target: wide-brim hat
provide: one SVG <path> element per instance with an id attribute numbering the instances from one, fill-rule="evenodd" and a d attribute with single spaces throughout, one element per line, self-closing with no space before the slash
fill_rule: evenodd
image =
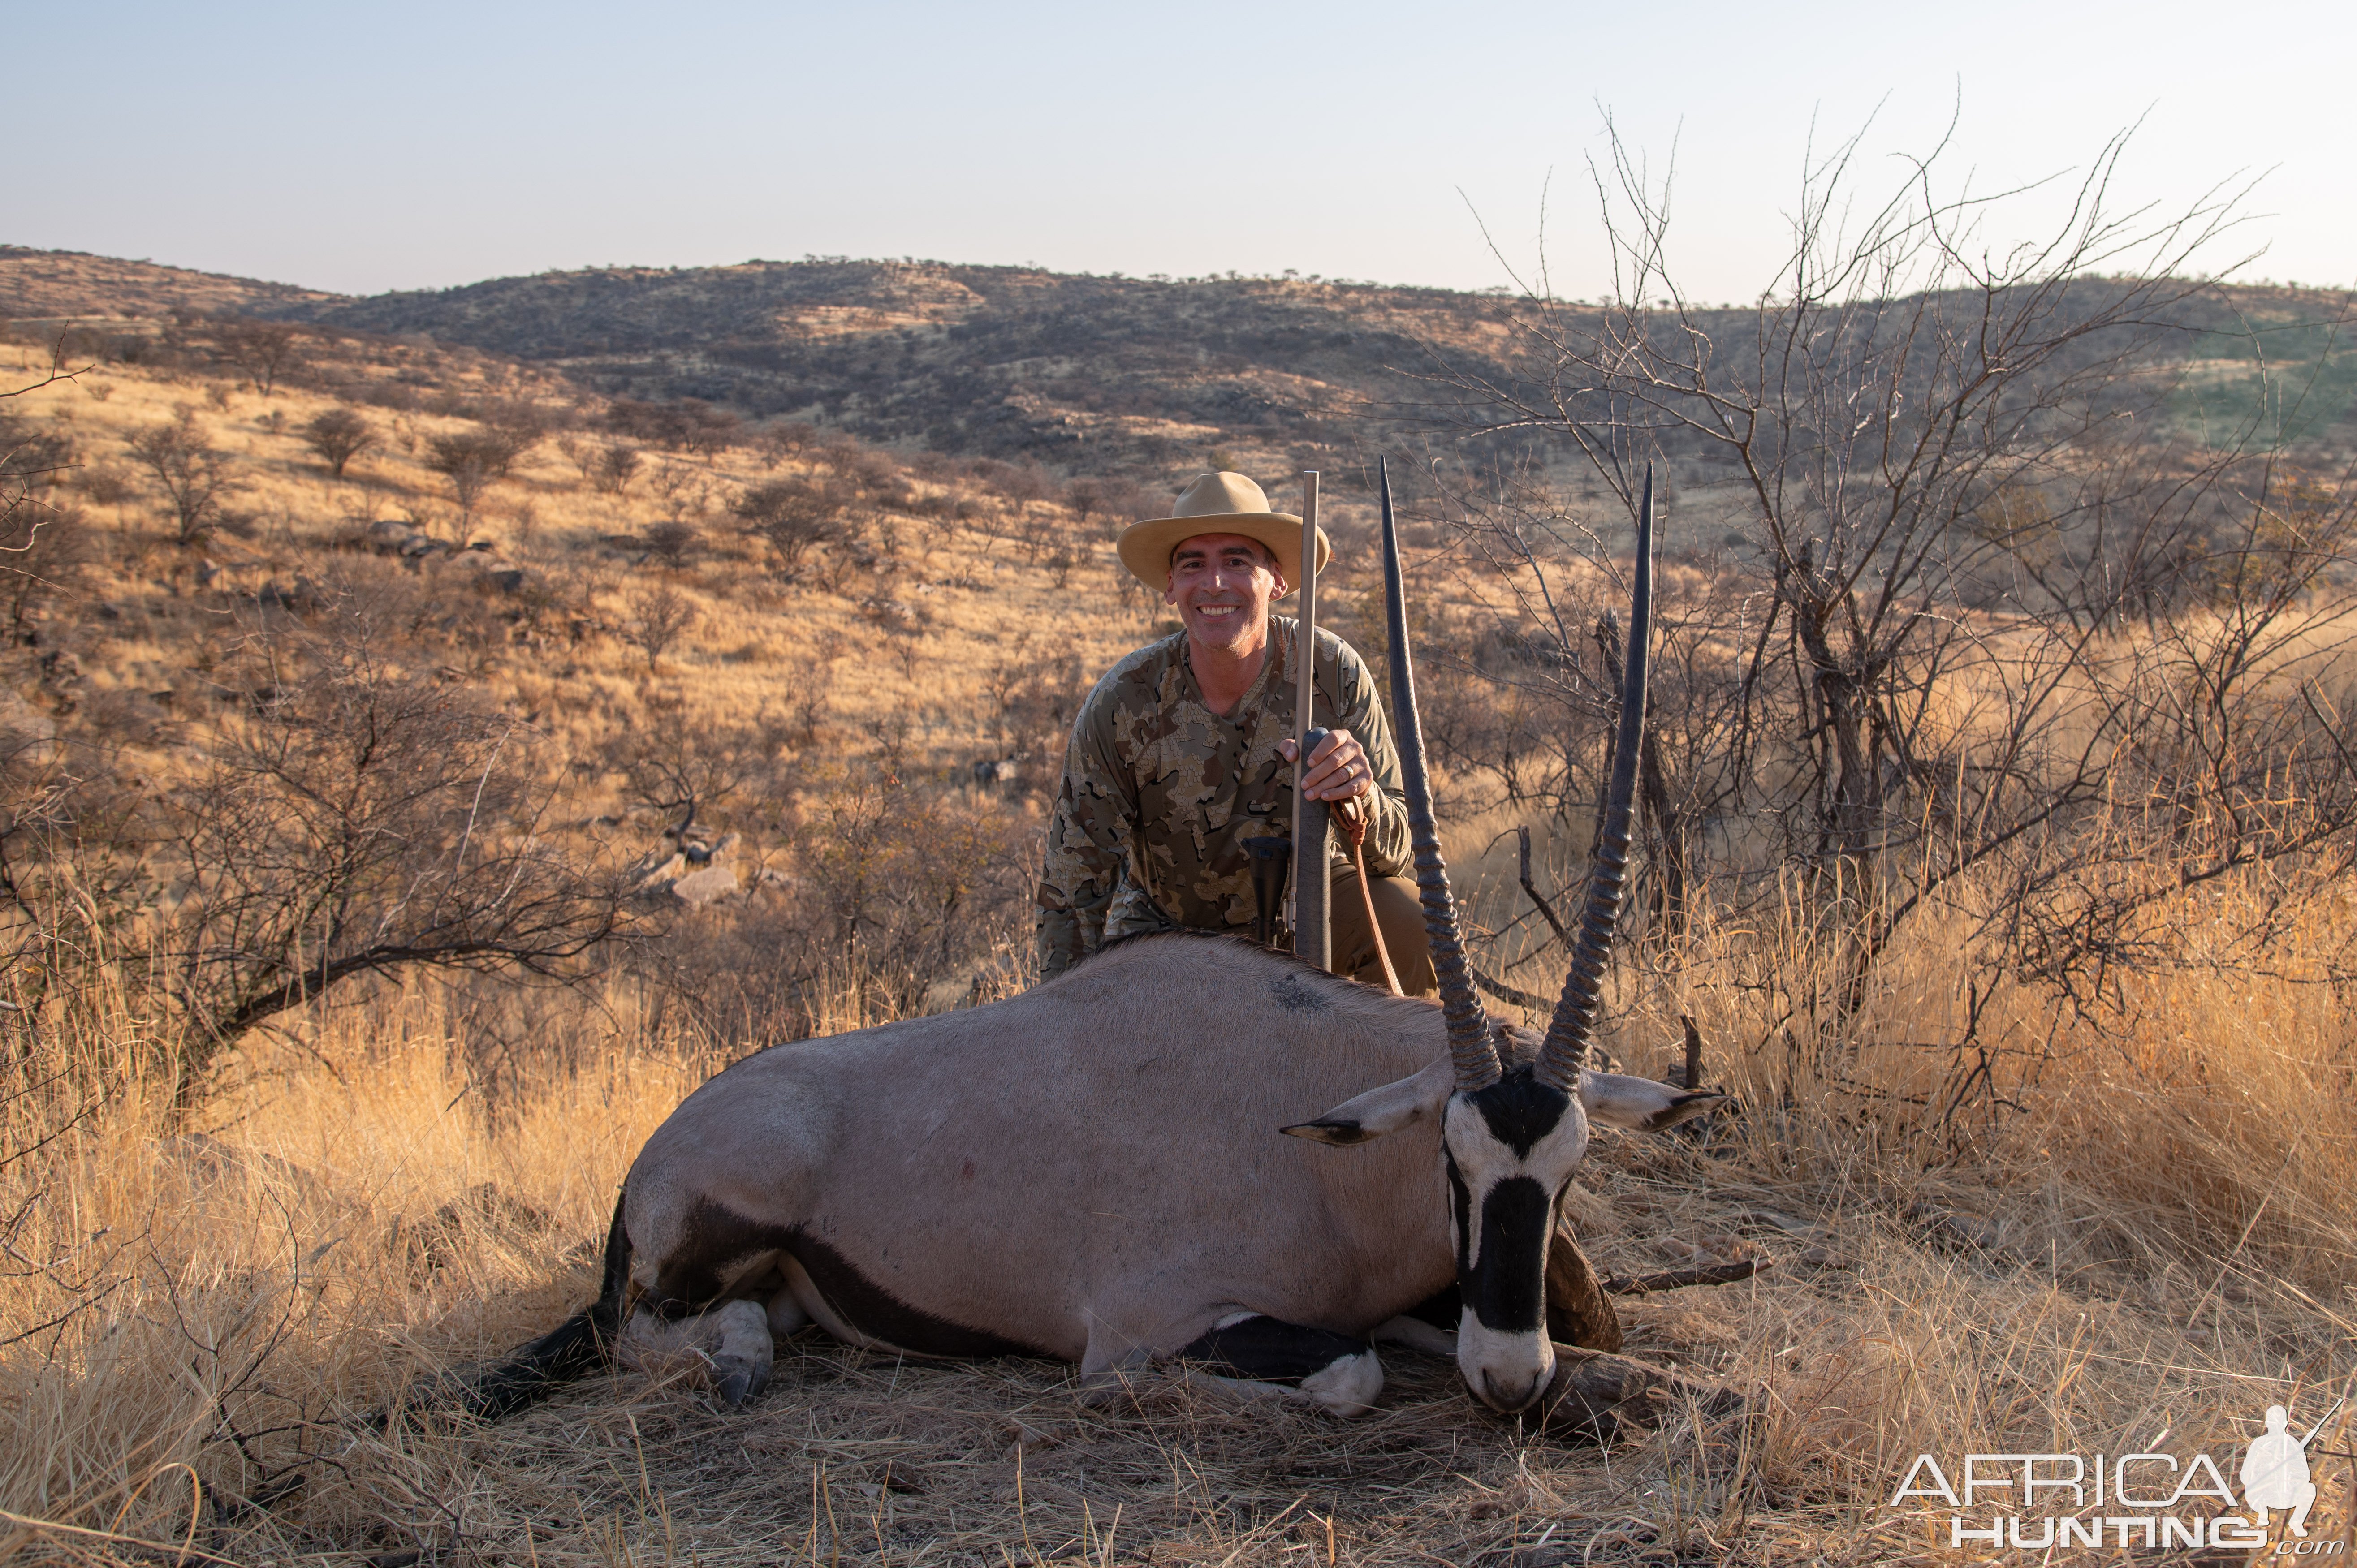
<path id="1" fill-rule="evenodd" d="M 1200 535 L 1224 533 L 1254 538 L 1270 548 L 1291 591 L 1299 572 L 1303 521 L 1297 515 L 1272 510 L 1262 487 L 1245 476 L 1229 471 L 1201 474 L 1179 493 L 1170 516 L 1135 522 L 1121 533 L 1116 547 L 1123 564 L 1138 579 L 1157 591 L 1168 588 L 1172 553 L 1184 540 Z M 1330 541 L 1322 527 L 1317 532 L 1317 561 L 1321 572 L 1331 555 Z"/>

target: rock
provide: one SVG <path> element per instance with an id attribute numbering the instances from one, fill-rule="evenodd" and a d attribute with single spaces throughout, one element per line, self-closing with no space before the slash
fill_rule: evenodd
<path id="1" fill-rule="evenodd" d="M 56 720 L 6 686 L 0 686 L 0 758 L 38 765 L 53 759 L 58 753 Z"/>
<path id="2" fill-rule="evenodd" d="M 715 864 L 677 878 L 671 883 L 669 890 L 672 896 L 691 908 L 700 908 L 740 897 L 743 890 L 734 866 L 723 864 Z"/>
<path id="3" fill-rule="evenodd" d="M 671 884 L 688 873 L 688 863 L 684 855 L 676 852 L 657 852 L 630 873 L 630 884 L 634 892 L 641 897 L 653 897 L 669 891 Z"/>
<path id="4" fill-rule="evenodd" d="M 451 559 L 453 565 L 474 575 L 480 585 L 505 594 L 522 592 L 530 578 L 525 570 L 491 553 L 488 543 L 479 542 L 454 554 Z"/>
<path id="5" fill-rule="evenodd" d="M 732 856 L 740 842 L 739 834 L 730 832 L 715 843 L 695 836 L 683 840 L 681 852 L 692 865 L 702 866 L 727 859 Z"/>
<path id="6" fill-rule="evenodd" d="M 630 884 L 639 897 L 659 897 L 666 895 L 694 909 L 741 897 L 745 891 L 735 859 L 742 840 L 735 832 L 709 843 L 697 836 L 699 830 L 691 829 L 676 852 L 656 852 L 631 872 Z M 753 880 L 758 886 L 771 880 L 760 868 L 754 868 Z"/>
<path id="7" fill-rule="evenodd" d="M 412 544 L 425 538 L 414 525 L 402 520 L 382 519 L 369 521 L 362 538 L 366 544 L 384 553 L 407 554 Z"/>
<path id="8" fill-rule="evenodd" d="M 265 583 L 258 596 L 259 605 L 265 609 L 275 608 L 295 616 L 307 616 L 326 607 L 326 595 L 307 576 L 298 575 L 291 587 L 282 588 L 274 579 Z"/>

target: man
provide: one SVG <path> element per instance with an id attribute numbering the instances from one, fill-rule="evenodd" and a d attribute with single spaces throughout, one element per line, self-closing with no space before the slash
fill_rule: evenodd
<path id="1" fill-rule="evenodd" d="M 1038 957 L 1045 979 L 1106 941 L 1135 933 L 1184 928 L 1249 932 L 1257 913 L 1244 839 L 1284 831 L 1292 818 L 1299 622 L 1271 614 L 1272 603 L 1289 595 L 1304 528 L 1299 517 L 1272 510 L 1262 489 L 1243 474 L 1207 473 L 1186 487 L 1168 517 L 1135 523 L 1119 539 L 1122 563 L 1179 613 L 1180 631 L 1128 655 L 1098 682 L 1081 709 L 1069 747 L 1038 890 Z M 1404 990 L 1423 996 L 1437 990 L 1415 886 L 1398 764 L 1374 683 L 1359 654 L 1322 628 L 1315 639 L 1312 719 L 1333 733 L 1312 757 L 1301 784 L 1308 796 L 1365 821 L 1364 852 L 1377 919 Z M 1334 972 L 1382 984 L 1382 969 L 1344 833 L 1338 823 L 1329 867 Z M 1317 542 L 1321 567 L 1331 549 L 1321 529 Z"/>

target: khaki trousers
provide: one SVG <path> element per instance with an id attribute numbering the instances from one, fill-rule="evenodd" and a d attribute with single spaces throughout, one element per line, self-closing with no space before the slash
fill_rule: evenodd
<path id="1" fill-rule="evenodd" d="M 1412 996 L 1436 996 L 1437 987 L 1421 905 L 1415 882 L 1405 877 L 1375 877 L 1372 890 L 1376 918 L 1404 993 Z M 1355 867 L 1346 865 L 1332 875 L 1329 897 L 1332 972 L 1380 988 L 1383 985 L 1383 971 L 1367 918 Z"/>

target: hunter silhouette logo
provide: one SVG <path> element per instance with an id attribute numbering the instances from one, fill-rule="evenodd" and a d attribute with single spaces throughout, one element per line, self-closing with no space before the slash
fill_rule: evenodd
<path id="1" fill-rule="evenodd" d="M 2252 1512 L 2255 1528 L 2266 1529 L 2269 1509 L 2290 1509 L 2288 1526 L 2294 1537 L 2307 1537 L 2306 1518 L 2316 1498 L 2318 1488 L 2310 1477 L 2307 1449 L 2343 1402 L 2337 1402 L 2331 1410 L 2297 1442 L 2288 1434 L 2288 1411 L 2282 1405 L 2269 1406 L 2266 1413 L 2266 1432 L 2253 1441 L 2240 1471 L 2244 1505 Z"/>
<path id="2" fill-rule="evenodd" d="M 2238 1501 L 2221 1467 L 2206 1452 L 2183 1459 L 2153 1450 L 2119 1455 L 2061 1454 L 1967 1454 L 1953 1484 L 1933 1455 L 1919 1455 L 1889 1502 L 1895 1508 L 1912 1498 L 1936 1498 L 1957 1511 L 1946 1519 L 1949 1548 L 1970 1545 L 2030 1551 L 2074 1547 L 2228 1549 L 2266 1547 L 2271 1510 L 2285 1511 L 2288 1538 L 2276 1550 L 2305 1555 L 2339 1555 L 2344 1541 L 2308 1541 L 2307 1518 L 2319 1492 L 2309 1469 L 2309 1447 L 2342 1408 L 2344 1398 L 2298 1437 L 2292 1434 L 2287 1406 L 2267 1407 L 2264 1431 L 2252 1440 L 2238 1472 L 2244 1512 L 2210 1512 L 2201 1508 L 2233 1509 Z M 1996 1514 L 1983 1520 L 1968 1514 L 1988 1505 L 1996 1493 Z M 2067 1505 L 2069 1512 L 2034 1517 L 2041 1506 Z M 2146 1445 L 2156 1450 L 2166 1431 Z"/>

